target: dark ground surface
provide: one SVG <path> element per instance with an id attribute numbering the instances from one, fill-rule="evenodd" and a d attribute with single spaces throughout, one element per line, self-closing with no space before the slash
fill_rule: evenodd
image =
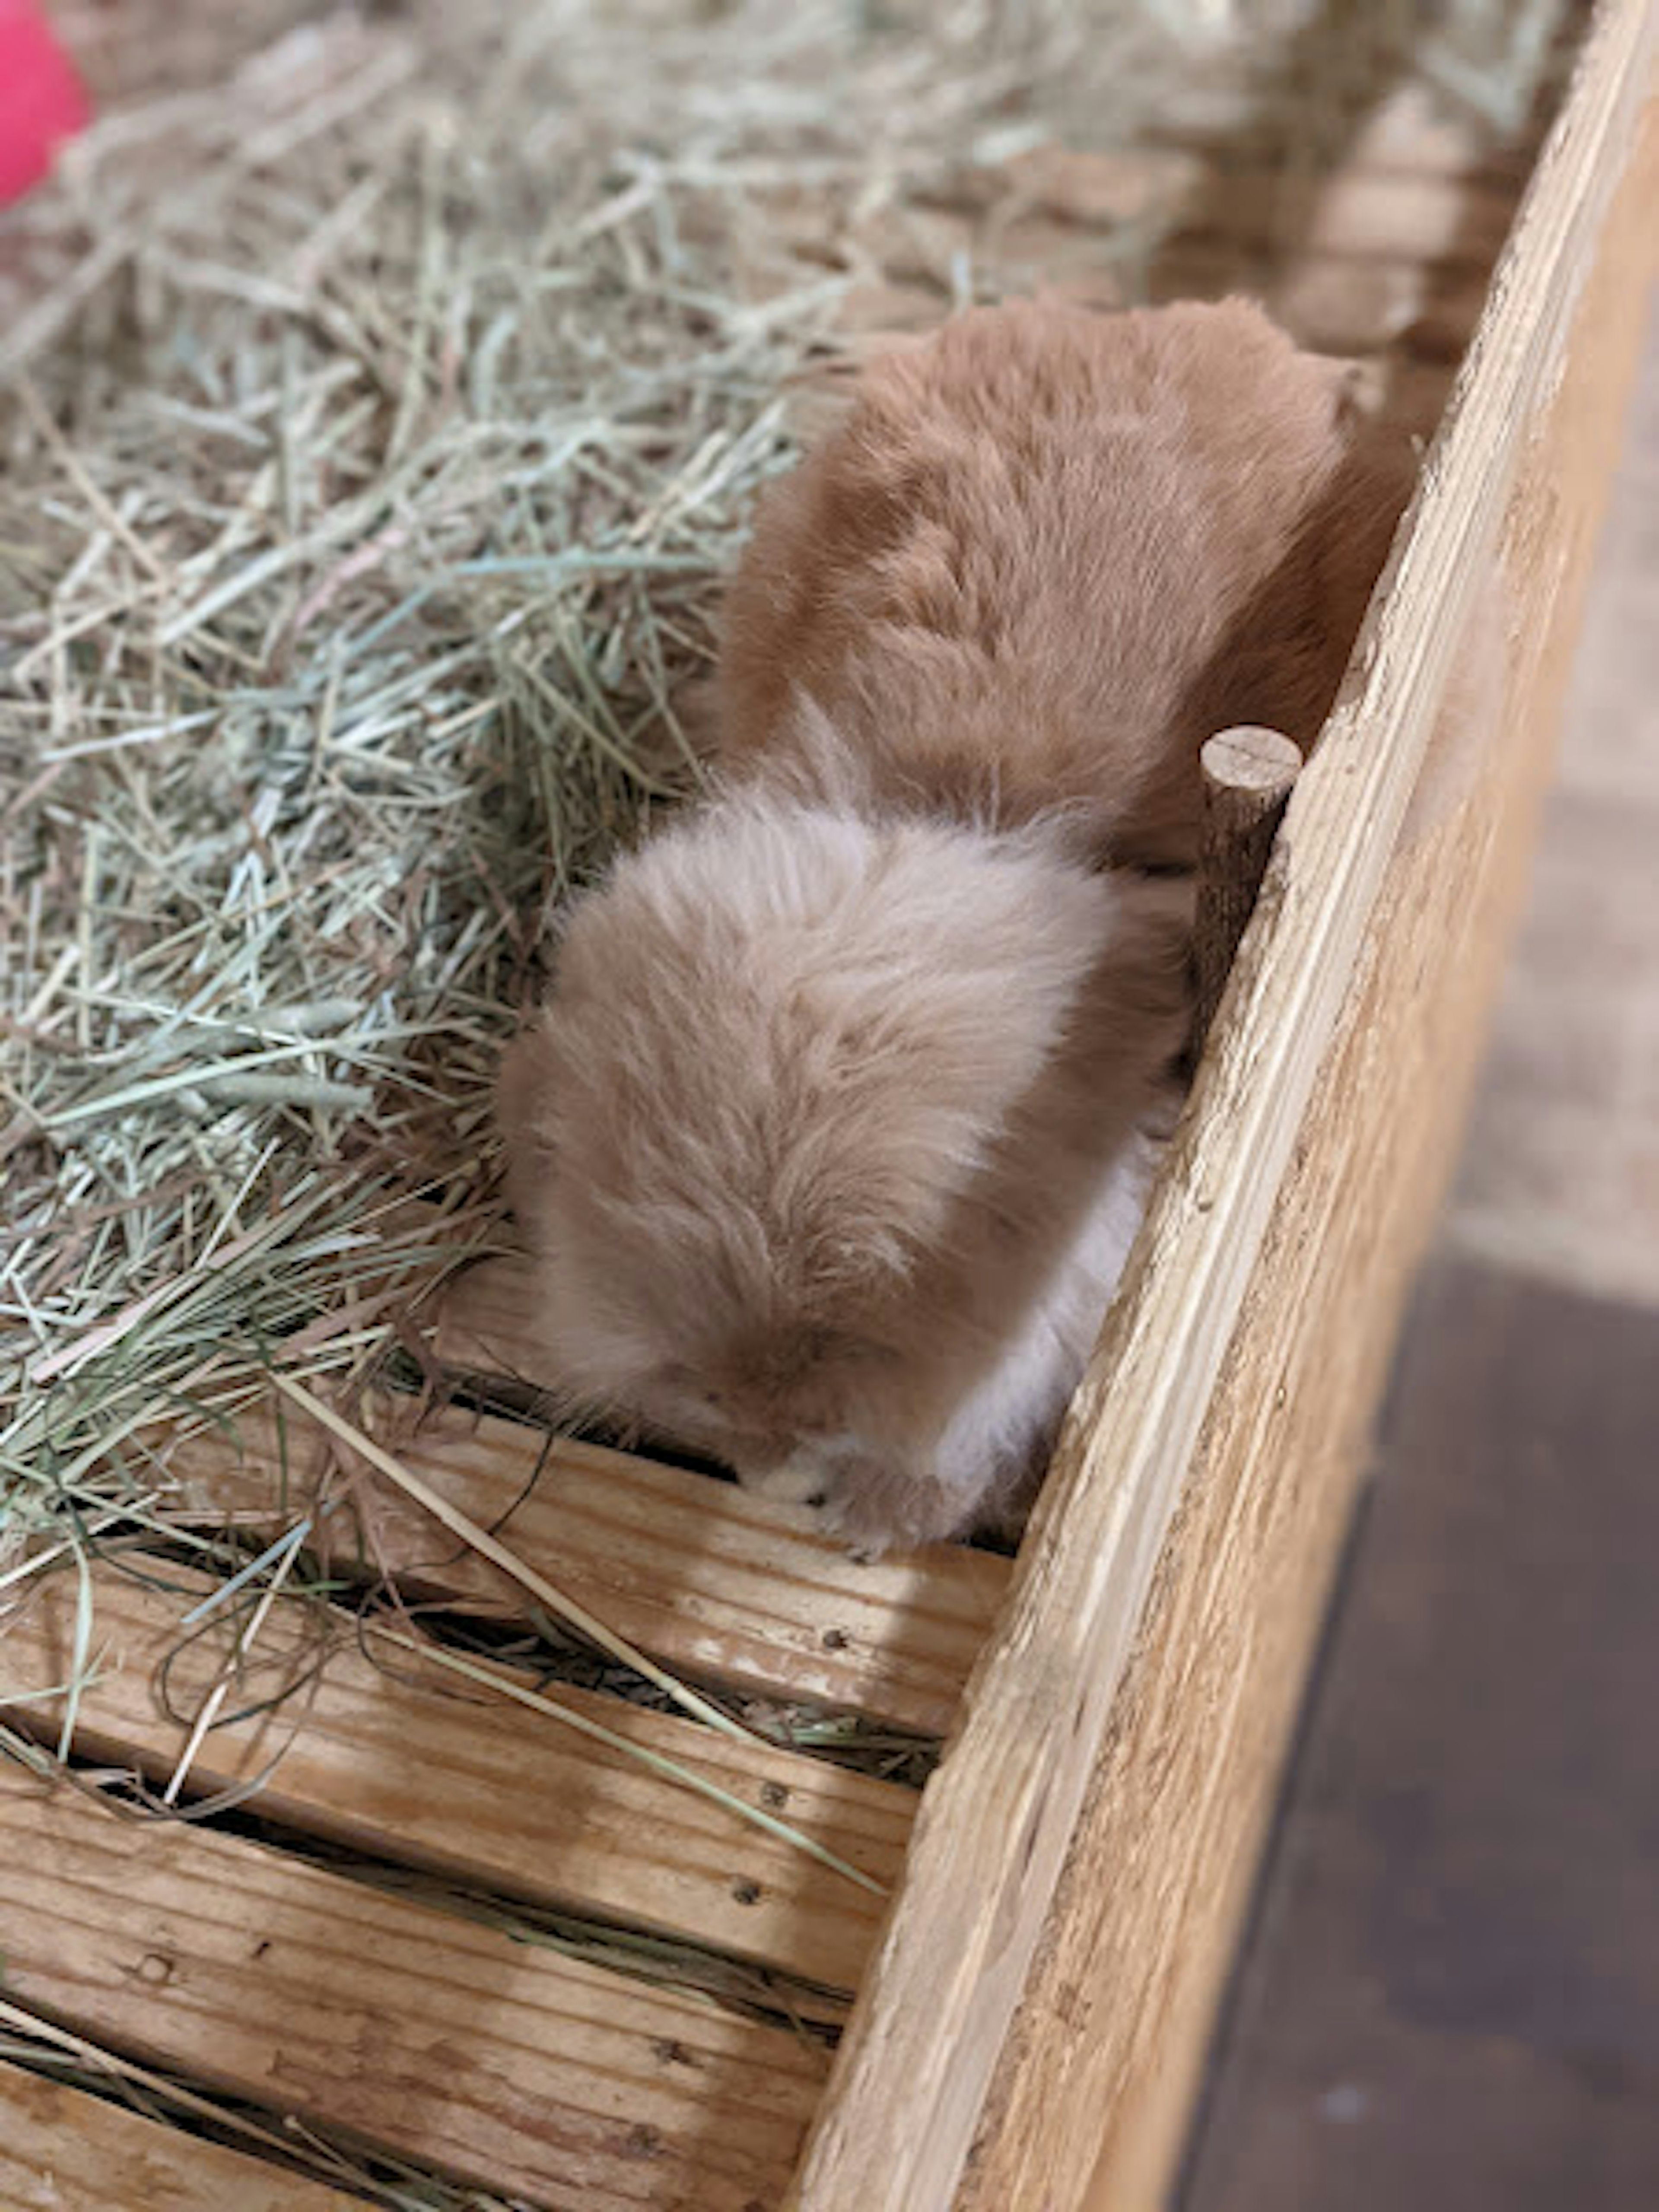
<path id="1" fill-rule="evenodd" d="M 1438 1263 L 1420 1291 L 1382 1448 L 1383 1472 L 1358 1540 L 1243 1974 L 1186 2202 L 1188 2212 L 1382 2212 L 1444 2206 L 1468 2212 L 1648 2212 L 1659 2197 L 1659 1311 L 1615 1306 L 1455 1259 Z"/>

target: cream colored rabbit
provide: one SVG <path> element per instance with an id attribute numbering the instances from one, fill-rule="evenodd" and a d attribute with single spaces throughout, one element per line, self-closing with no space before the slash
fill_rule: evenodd
<path id="1" fill-rule="evenodd" d="M 955 1534 L 1011 1515 L 1042 1465 L 1098 1327 L 1140 1214 L 1185 1027 L 1190 889 L 1202 740 L 1226 722 L 1268 721 L 1309 743 L 1324 714 L 1410 481 L 1409 457 L 1355 409 L 1342 366 L 1300 354 L 1254 307 L 1237 302 L 1103 317 L 1041 304 L 973 313 L 870 372 L 847 422 L 769 498 L 726 607 L 719 787 L 576 904 L 564 927 L 551 995 L 512 1048 L 501 1092 L 514 1206 L 536 1253 L 539 1322 L 574 1401 L 720 1457 L 754 1487 L 822 1504 L 832 1524 L 867 1548 Z"/>

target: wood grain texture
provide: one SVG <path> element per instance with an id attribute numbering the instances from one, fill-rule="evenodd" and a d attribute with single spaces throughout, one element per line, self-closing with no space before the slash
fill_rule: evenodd
<path id="1" fill-rule="evenodd" d="M 799 1850 L 615 1750 L 385 1644 L 361 1648 L 356 1623 L 307 1601 L 289 1600 L 265 1622 L 220 1722 L 207 1734 L 191 1766 L 190 1795 L 206 1795 L 270 1772 L 248 1805 L 260 1817 L 391 1862 L 418 1866 L 473 1887 L 687 1940 L 843 1991 L 854 1988 L 877 1929 L 882 1899 Z M 100 1570 L 93 1579 L 95 1647 L 106 1656 L 78 1710 L 76 1750 L 84 1759 L 135 1766 L 161 1788 L 177 1764 L 195 1714 L 233 1656 L 240 1626 L 232 1609 L 191 1632 L 179 1623 L 210 1585 L 160 1563 L 130 1558 L 126 1575 Z M 796 1827 L 885 1887 L 896 1882 L 916 1799 L 914 1792 L 800 1755 L 726 1739 L 710 1728 L 557 1684 L 543 1694 Z M 78 1593 L 73 1580 L 54 1577 L 4 1632 L 0 1703 L 66 1679 Z M 60 1700 L 15 1705 L 13 1723 L 57 1742 Z M 252 1712 L 292 1683 L 292 1704 Z M 171 1583 L 170 1593 L 127 1578 L 143 1573 Z"/>
<path id="2" fill-rule="evenodd" d="M 1053 1918 L 989 2107 L 979 2171 L 961 2212 L 1017 2204 L 1034 2172 L 1056 2212 L 1105 2212 L 1164 2202 L 1182 2151 L 1208 2045 L 1403 1306 L 1452 1162 L 1506 948 L 1521 906 L 1598 526 L 1611 481 L 1652 270 L 1659 191 L 1659 110 L 1650 105 L 1564 347 L 1559 386 L 1529 422 L 1497 550 L 1510 607 L 1509 678 L 1484 702 L 1454 694 L 1380 901 L 1368 957 L 1319 1088 L 1194 1469 L 1191 1519 L 1166 1547 L 1161 1600 L 1151 1611 Z M 1133 1997 L 1120 1969 L 1132 1937 L 1140 1979 Z M 1147 1924 L 1181 1933 L 1148 1959 Z M 1468 635 L 1464 653 L 1478 666 L 1487 641 Z M 1061 2077 L 1069 2124 L 1055 2129 Z"/>
<path id="3" fill-rule="evenodd" d="M 1492 133 L 1413 92 L 1405 91 L 1382 118 L 1375 118 L 1366 129 L 1366 172 L 1379 176 L 1476 184 L 1510 190 L 1511 204 L 1532 164 L 1524 146 L 1492 142 Z M 1224 134 L 1151 117 L 1143 137 L 1147 147 L 1189 155 L 1202 163 L 1217 190 L 1224 190 L 1234 177 L 1280 174 L 1284 167 L 1283 125 L 1270 115 L 1254 125 L 1243 117 L 1229 123 Z"/>
<path id="4" fill-rule="evenodd" d="M 556 1441 L 520 1423 L 446 1408 L 407 1433 L 412 1402 L 384 1400 L 368 1411 L 374 1434 L 410 1468 L 623 1638 L 672 1668 L 765 1695 L 851 1710 L 921 1735 L 944 1735 L 1009 1578 L 1009 1562 L 994 1554 L 944 1545 L 910 1557 L 862 1565 L 818 1532 L 807 1509 L 783 1507 L 707 1477 L 587 1445 Z M 465 1548 L 383 1478 L 360 1468 L 347 1486 L 334 1480 L 319 1528 L 337 1564 L 363 1557 L 410 1591 L 506 1615 L 521 1616 L 526 1600 L 516 1584 Z M 161 1446 L 168 1474 L 207 1519 L 237 1515 L 289 1521 L 335 1468 L 336 1448 L 301 1416 L 243 1415 L 235 1438 L 209 1431 Z"/>
<path id="5" fill-rule="evenodd" d="M 1314 167 L 1301 174 L 1232 169 L 1208 178 L 1201 207 L 1176 231 L 1173 252 L 1187 243 L 1211 242 L 1274 257 L 1291 240 L 1298 254 L 1315 252 L 1324 258 L 1395 262 L 1418 268 L 1470 268 L 1485 276 L 1503 246 L 1514 211 L 1515 197 L 1507 182 L 1468 175 L 1433 175 L 1414 168 L 1383 168 L 1370 164 L 1328 174 Z"/>
<path id="6" fill-rule="evenodd" d="M 1234 1346 L 1280 1329 L 1287 1358 L 1306 1321 L 1274 1283 L 1269 1240 L 1296 1178 L 1323 1171 L 1316 1150 L 1383 1145 L 1367 1088 L 1381 1083 L 1377 1030 L 1333 1129 L 1326 1078 L 1363 981 L 1393 861 L 1493 556 L 1503 544 L 1516 621 L 1562 659 L 1615 430 L 1597 415 L 1629 369 L 1645 256 L 1624 197 L 1606 246 L 1607 282 L 1584 298 L 1613 194 L 1630 162 L 1649 66 L 1650 9 L 1608 5 L 1523 208 L 1483 326 L 1321 749 L 1297 786 L 1232 995 L 1027 1540 L 1007 1611 L 971 1682 L 957 1741 L 923 1803 L 906 1878 L 847 2039 L 792 2201 L 806 2212 L 940 2212 L 960 2201 L 970 2148 L 979 2137 L 985 2209 L 1078 2203 L 1064 2176 L 1108 2134 L 1096 2200 L 1112 2212 L 1155 2203 L 1203 2031 L 1188 1944 L 1212 1974 L 1217 1948 L 1204 1898 L 1160 1887 L 1158 1852 L 1203 1806 L 1150 1795 L 1117 1808 L 1119 1853 L 1076 1910 L 1083 1914 L 1120 1888 L 1139 1901 L 1131 1957 L 1150 1974 L 1148 2002 L 1125 2006 L 1117 2058 L 1073 2102 L 1052 2047 L 1024 2074 L 1021 2185 L 1011 2191 L 998 2137 L 981 2135 L 991 2088 L 1042 1942 L 1066 1854 L 1125 1715 L 1119 1697 L 1177 1506 L 1220 1423 L 1237 1425 L 1261 1469 L 1283 1386 L 1260 1358 L 1227 1376 Z M 1389 1243 L 1375 1310 L 1354 1310 L 1352 1369 L 1310 1385 L 1315 1403 L 1273 1484 L 1344 1486 L 1393 1316 L 1383 1287 L 1415 1249 L 1442 1115 L 1437 1067 L 1385 1094 L 1420 1128 L 1389 1136 L 1420 1182 L 1366 1184 Z M 1222 1698 L 1221 1733 L 1259 1731 L 1237 1784 L 1241 1802 L 1206 1871 L 1236 1893 L 1272 1768 L 1266 1747 L 1288 1692 L 1283 1668 L 1211 1683 L 1184 1643 L 1175 1660 L 1188 1688 L 1176 1738 L 1215 1736 L 1199 1686 Z M 1478 1002 L 1443 964 L 1443 940 L 1412 930 L 1410 983 L 1472 1022 Z M 1225 1557 L 1206 1568 L 1218 1600 L 1250 1612 L 1250 1568 L 1230 1594 Z M 1086 1916 L 1053 1939 L 1065 1964 L 1089 1938 Z M 1551 662 L 1533 667 L 1540 727 L 1547 728 Z M 1594 393 L 1583 417 L 1551 408 L 1559 389 Z M 1309 1245 L 1344 1232 L 1322 1213 L 1303 1227 Z M 1416 815 L 1408 835 L 1430 838 L 1447 804 Z"/>
<path id="7" fill-rule="evenodd" d="M 489 1928 L 425 1909 L 218 1832 L 125 1819 L 77 1794 L 0 1775 L 0 1938 L 9 1995 L 112 2048 L 283 2113 L 340 2128 L 466 2181 L 561 2212 L 629 2212 L 678 2206 L 701 2212 L 756 2212 L 777 2202 L 821 2087 L 825 2054 L 803 2038 L 513 1942 Z"/>
<path id="8" fill-rule="evenodd" d="M 87 2093 L 0 2061 L 0 2203 L 7 2212 L 362 2212 L 363 2200 L 158 2123 Z"/>

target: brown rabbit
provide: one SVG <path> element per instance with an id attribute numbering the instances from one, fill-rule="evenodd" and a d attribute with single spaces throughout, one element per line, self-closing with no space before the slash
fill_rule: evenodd
<path id="1" fill-rule="evenodd" d="M 579 902 L 565 925 L 552 996 L 512 1048 L 501 1093 L 515 1208 L 537 1253 L 540 1321 L 573 1400 L 720 1456 L 754 1486 L 823 1503 L 834 1524 L 867 1547 L 951 1534 L 1009 1515 L 1042 1463 L 1104 1311 L 1141 1211 L 1187 1018 L 1186 941 L 1198 817 L 1198 748 L 1224 723 L 1264 720 L 1310 742 L 1327 708 L 1410 481 L 1409 458 L 1359 412 L 1344 367 L 1299 353 L 1254 307 L 1236 302 L 1102 317 L 1047 304 L 974 312 L 869 372 L 845 424 L 767 500 L 727 605 L 718 788 Z"/>
<path id="2" fill-rule="evenodd" d="M 1100 864 L 1191 866 L 1196 856 L 1201 744 L 1221 726 L 1250 721 L 1280 729 L 1308 750 L 1323 721 L 1415 471 L 1408 441 L 1364 410 L 1355 366 L 1302 352 L 1252 303 L 1233 301 L 1107 315 L 1046 303 L 973 311 L 867 371 L 850 418 L 763 503 L 751 544 L 728 597 L 721 669 L 722 751 L 731 774 L 769 774 L 844 803 L 1012 825 L 1071 810 Z"/>

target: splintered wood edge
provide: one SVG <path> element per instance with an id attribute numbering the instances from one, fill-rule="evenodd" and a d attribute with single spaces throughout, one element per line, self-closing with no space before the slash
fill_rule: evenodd
<path id="1" fill-rule="evenodd" d="M 272 1823 L 341 1844 L 373 1860 L 411 1865 L 470 1887 L 683 1941 L 839 1991 L 854 1988 L 875 1935 L 882 1898 L 666 1774 L 400 1650 L 383 1650 L 384 1667 L 357 1647 L 356 1621 L 309 1601 L 266 1622 L 252 1661 L 282 1680 L 289 1654 L 307 1670 L 325 1650 L 320 1674 L 295 1691 L 292 1715 L 258 1709 L 214 1726 L 198 1747 L 188 1774 L 190 1799 L 264 1778 L 246 1807 Z M 885 1889 L 896 1881 L 916 1793 L 796 1752 L 729 1740 L 699 1724 L 568 1686 L 550 1685 L 544 1694 L 576 1718 L 606 1728 L 648 1756 L 672 1760 L 773 1818 L 787 1821 Z M 126 1553 L 121 1569 L 94 1567 L 90 1586 L 96 1643 L 107 1657 L 77 1705 L 75 1753 L 101 1765 L 131 1765 L 163 1788 L 183 1753 L 189 1727 L 165 1710 L 156 1692 L 160 1668 L 187 1639 L 180 1615 L 215 1587 L 209 1577 Z M 81 1594 L 72 1580 L 52 1583 L 7 1629 L 0 1709 L 21 1729 L 53 1745 L 62 1723 L 63 1698 L 40 1693 L 66 1678 Z M 170 1698 L 189 1716 L 228 1658 L 234 1614 L 229 1608 L 186 1670 L 174 1669 Z M 524 1681 L 504 1667 L 495 1679 Z"/>
<path id="2" fill-rule="evenodd" d="M 120 2212 L 363 2212 L 363 2200 L 270 2163 L 174 2128 L 76 2087 L 0 2060 L 0 2201 L 12 2212 L 109 2212 L 118 2178 Z"/>
<path id="3" fill-rule="evenodd" d="M 1565 368 L 1567 331 L 1594 258 L 1593 243 L 1634 138 L 1653 27 L 1645 5 L 1603 6 L 1494 278 L 1490 305 L 1372 606 L 1343 692 L 1315 761 L 1299 781 L 1255 926 L 1251 968 L 1219 1044 L 1202 1065 L 1188 1112 L 1026 1541 L 1005 1619 L 971 1678 L 961 1729 L 923 1803 L 903 1887 L 858 2006 L 792 2196 L 793 2212 L 945 2212 L 953 2202 L 1103 1741 L 1161 1548 L 1326 1050 L 1355 973 L 1387 866 L 1421 770 L 1455 648 L 1494 550 L 1522 446 Z"/>

